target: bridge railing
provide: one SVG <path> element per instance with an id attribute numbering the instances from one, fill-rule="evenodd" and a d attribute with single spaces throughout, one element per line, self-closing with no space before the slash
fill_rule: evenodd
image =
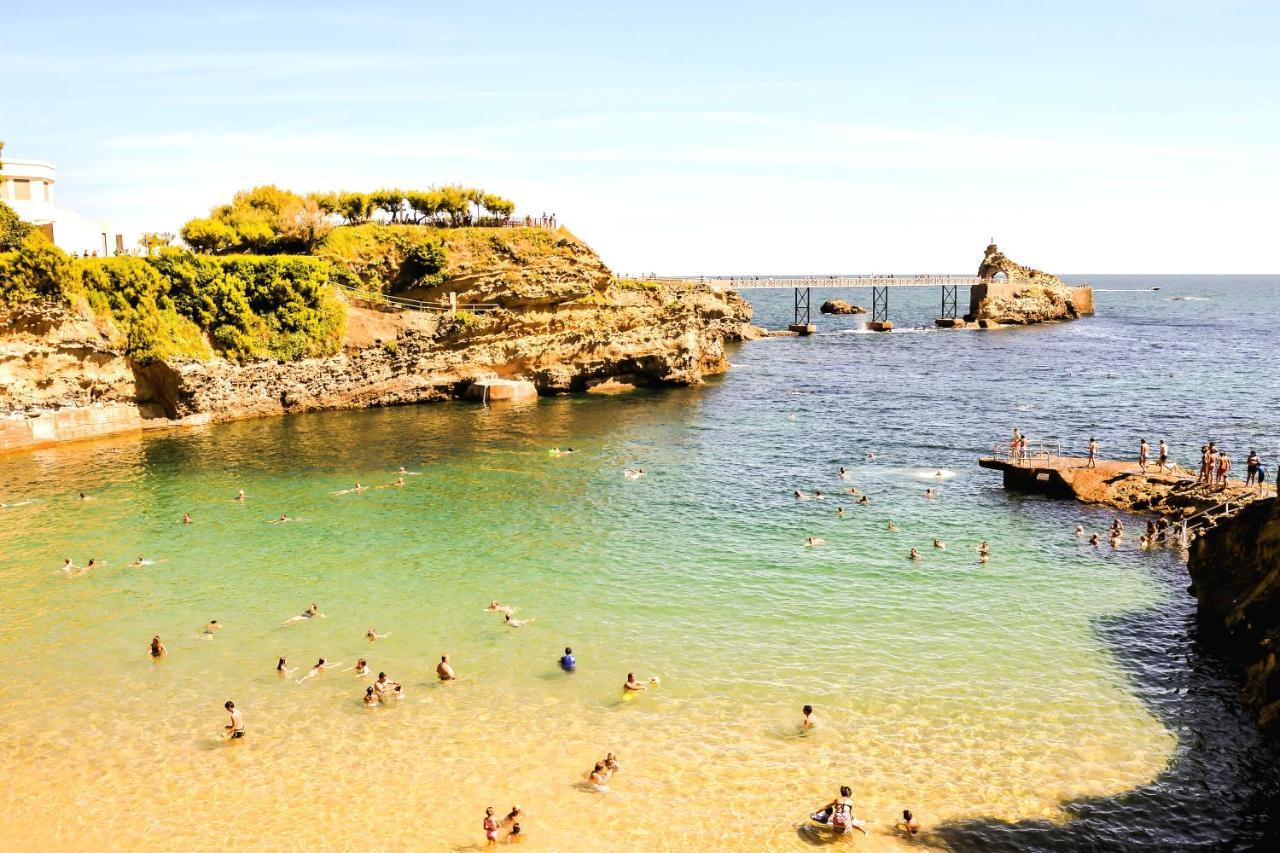
<path id="1" fill-rule="evenodd" d="M 997 459 L 1004 459 L 1019 464 L 1029 464 L 1033 461 L 1042 461 L 1049 462 L 1061 457 L 1061 442 L 1044 440 L 1027 440 L 1024 447 L 1014 452 L 1011 442 L 997 443 L 992 445 L 992 456 Z"/>
<path id="2" fill-rule="evenodd" d="M 334 287 L 352 299 L 399 309 L 441 314 L 446 314 L 456 310 L 463 310 L 475 313 L 488 313 L 498 310 L 501 306 L 496 303 L 472 303 L 440 301 L 425 301 L 365 291 L 340 284 L 334 283 Z"/>
<path id="3" fill-rule="evenodd" d="M 976 276 L 941 274 L 904 274 L 817 275 L 805 276 L 659 276 L 655 274 L 628 275 L 618 274 L 618 278 L 645 281 L 676 283 L 690 282 L 719 285 L 734 290 L 808 288 L 875 287 L 971 286 L 989 284 L 993 280 Z"/>
<path id="4" fill-rule="evenodd" d="M 1183 519 L 1177 524 L 1165 528 L 1157 532 L 1156 537 L 1157 541 L 1163 541 L 1176 532 L 1180 542 L 1184 546 L 1189 543 L 1190 534 L 1198 530 L 1213 526 L 1219 519 L 1231 517 L 1243 509 L 1247 501 L 1236 501 L 1226 500 L 1219 504 L 1209 507 Z"/>

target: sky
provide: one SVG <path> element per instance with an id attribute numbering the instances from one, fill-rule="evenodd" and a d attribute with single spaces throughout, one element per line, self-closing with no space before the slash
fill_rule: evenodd
<path id="1" fill-rule="evenodd" d="M 273 2 L 173 3 L 8 4 L 0 18 L 0 134 L 7 157 L 50 160 L 58 166 L 57 203 L 86 216 L 108 217 L 123 231 L 173 230 L 244 188 L 268 182 L 300 191 L 466 183 L 513 198 L 520 213 L 551 213 L 623 273 L 699 274 L 972 272 L 991 236 L 1018 261 L 1059 273 L 1274 273 L 1280 175 L 1280 4 L 1260 2 L 867 2 L 601 3 Z"/>

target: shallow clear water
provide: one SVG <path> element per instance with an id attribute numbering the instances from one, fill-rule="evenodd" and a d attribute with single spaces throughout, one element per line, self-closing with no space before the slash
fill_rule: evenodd
<path id="1" fill-rule="evenodd" d="M 1109 514 L 1008 494 L 974 459 L 1013 428 L 1079 448 L 1091 433 L 1116 455 L 1164 435 L 1183 459 L 1206 436 L 1242 455 L 1253 445 L 1274 464 L 1280 428 L 1270 326 L 1280 279 L 1093 279 L 1103 287 L 1162 286 L 1159 292 L 1098 293 L 1099 317 L 1077 323 L 997 332 L 851 333 L 859 318 L 822 318 L 816 338 L 762 340 L 736 350 L 731 373 L 703 388 L 549 400 L 521 409 L 452 405 L 307 415 L 66 447 L 0 460 L 0 501 L 29 503 L 0 513 L 0 774 L 0 833 L 13 841 L 175 847 L 209 844 L 361 846 L 374 830 L 392 846 L 436 848 L 477 843 L 483 806 L 523 805 L 529 844 L 543 849 L 744 847 L 803 849 L 798 821 L 848 783 L 876 847 L 894 847 L 893 816 L 908 806 L 952 846 L 1056 846 L 1044 828 L 1075 826 L 1072 844 L 1103 845 L 1127 837 L 1123 819 L 1077 817 L 1080 797 L 1107 804 L 1133 790 L 1159 792 L 1146 811 L 1199 809 L 1212 844 L 1239 841 L 1264 819 L 1254 794 L 1276 784 L 1266 769 L 1239 772 L 1243 754 L 1269 755 L 1240 715 L 1198 710 L 1206 692 L 1167 688 L 1197 667 L 1179 555 L 1092 549 L 1071 534 L 1076 522 L 1100 530 Z M 321 655 L 350 666 L 359 655 L 406 686 L 400 705 L 368 712 L 358 702 L 367 681 L 335 670 L 301 685 L 273 675 L 279 654 L 303 670 Z M 1206 802 L 1177 771 L 1190 760 L 1230 776 L 1237 797 Z M 894 293 L 894 321 L 908 325 L 932 321 L 934 292 Z M 605 795 L 576 787 L 593 761 L 613 749 L 624 765 Z M 764 325 L 789 323 L 791 292 L 751 294 Z M 226 698 L 243 708 L 249 736 L 232 746 L 218 742 Z M 661 688 L 623 703 L 619 686 L 628 670 L 661 676 Z M 1229 706 L 1231 671 L 1215 661 L 1199 681 Z M 1204 762 L 1193 744 L 1211 715 L 1226 747 Z M 72 579 L 58 571 L 64 557 L 108 559 L 110 566 Z M 512 630 L 482 608 L 495 597 L 534 623 Z M 794 728 L 801 704 L 814 703 L 822 726 L 803 739 Z M 464 679 L 440 686 L 431 669 L 447 651 Z M 581 661 L 575 676 L 558 673 L 553 661 L 567 643 Z M 314 600 L 328 618 L 281 626 Z M 155 664 L 144 653 L 156 633 L 171 653 Z M 1170 819 L 1166 843 L 1185 842 L 1191 833 Z M 870 507 L 838 492 L 852 484 L 871 496 Z M 122 565 L 137 554 L 164 562 L 140 570 Z M 207 619 L 226 624 L 212 641 L 199 638 Z M 826 491 L 826 500 L 795 501 L 794 489 Z M 978 565 L 975 546 L 990 541 L 992 561 Z M 399 464 L 420 473 L 391 488 Z M 335 496 L 356 481 L 378 488 Z M 368 644 L 370 625 L 391 636 Z"/>

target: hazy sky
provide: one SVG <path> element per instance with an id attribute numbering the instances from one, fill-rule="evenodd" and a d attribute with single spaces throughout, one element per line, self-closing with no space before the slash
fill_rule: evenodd
<path id="1" fill-rule="evenodd" d="M 1280 5 L 1261 2 L 1038 2 L 652 3 L 295 3 L 260 0 L 243 4 L 8 4 L 0 20 L 0 134 L 9 156 L 53 160 L 60 168 L 59 203 L 132 230 L 174 228 L 240 189 L 268 181 L 298 190 L 468 183 L 513 197 L 522 213 L 553 212 L 619 271 L 669 273 L 970 271 L 992 234 L 1012 257 L 1056 272 L 1277 272 L 1277 202 L 1280 192 Z"/>

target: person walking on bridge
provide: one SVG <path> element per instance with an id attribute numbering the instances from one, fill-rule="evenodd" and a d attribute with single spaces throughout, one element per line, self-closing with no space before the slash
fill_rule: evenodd
<path id="1" fill-rule="evenodd" d="M 1095 437 L 1091 437 L 1088 446 L 1088 457 L 1085 466 L 1087 468 L 1097 468 L 1097 458 L 1098 444 Z"/>

